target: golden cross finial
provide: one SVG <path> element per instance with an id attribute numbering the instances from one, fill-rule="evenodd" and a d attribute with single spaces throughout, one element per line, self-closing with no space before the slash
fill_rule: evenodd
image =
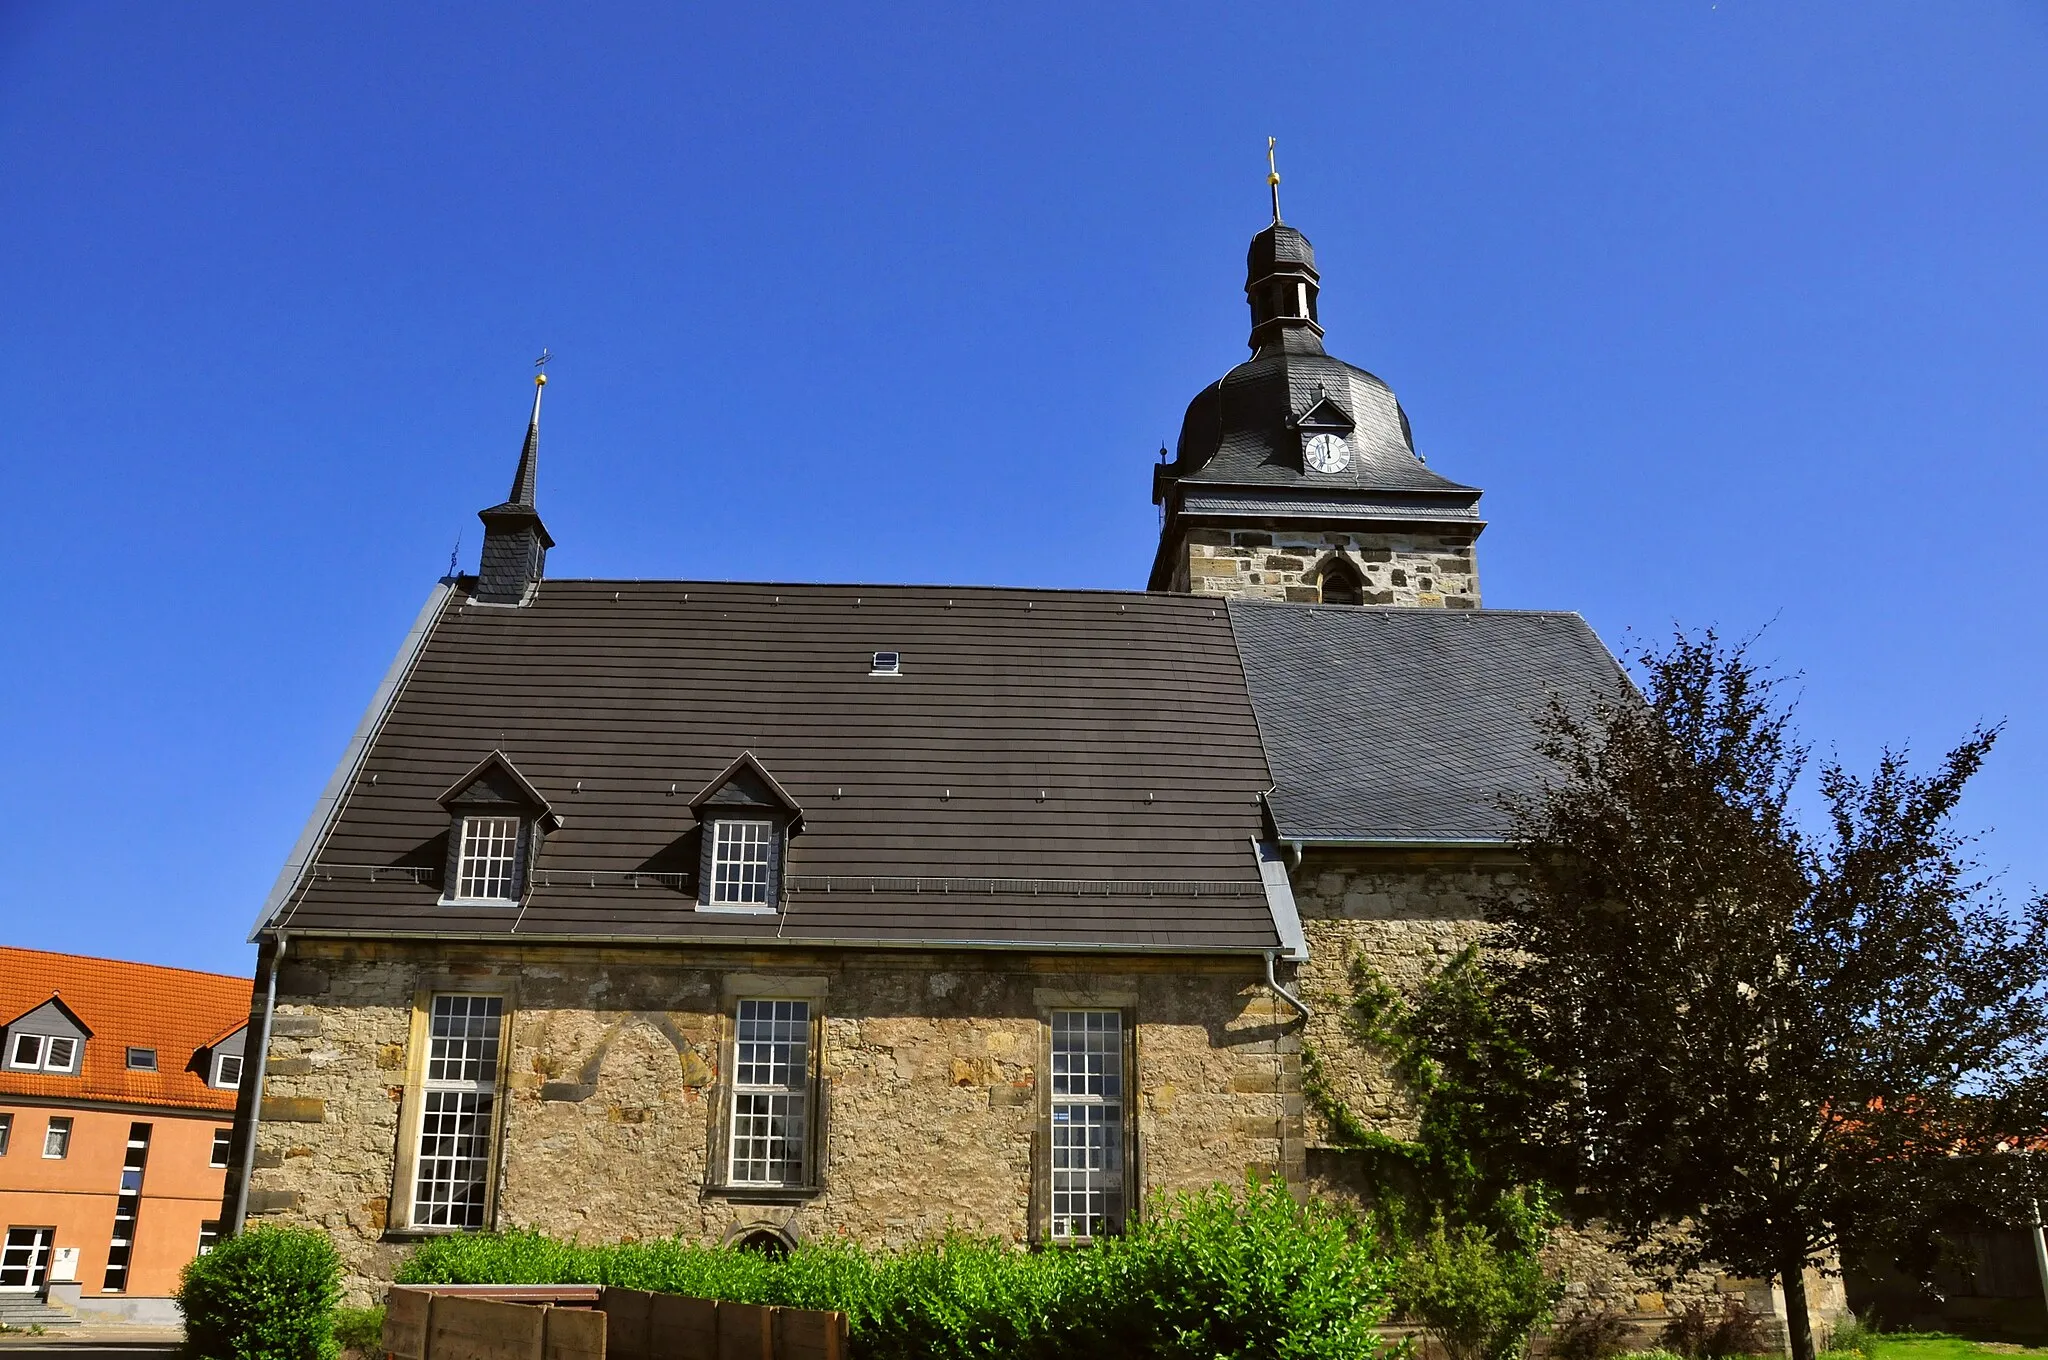
<path id="1" fill-rule="evenodd" d="M 543 370 L 552 357 L 551 352 L 545 347 L 541 356 L 534 361 L 534 367 L 538 370 Z M 534 380 L 537 387 L 544 386 L 547 380 L 544 371 L 537 371 Z"/>
<path id="2" fill-rule="evenodd" d="M 1281 218 L 1278 191 L 1281 179 L 1276 166 L 1276 137 L 1268 137 L 1268 151 L 1269 173 L 1267 180 L 1271 194 L 1273 219 L 1275 224 L 1280 224 Z"/>

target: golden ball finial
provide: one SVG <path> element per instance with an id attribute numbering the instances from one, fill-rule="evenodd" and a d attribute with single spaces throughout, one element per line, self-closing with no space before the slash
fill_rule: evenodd
<path id="1" fill-rule="evenodd" d="M 544 387 L 547 381 L 547 377 L 544 373 L 536 374 L 534 381 L 537 387 Z"/>

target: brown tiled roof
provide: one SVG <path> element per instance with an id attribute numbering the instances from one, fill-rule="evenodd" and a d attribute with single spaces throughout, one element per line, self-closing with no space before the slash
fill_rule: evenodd
<path id="1" fill-rule="evenodd" d="M 1220 601 L 1133 593 L 970 588 L 548 580 L 528 608 L 478 607 L 459 588 L 448 600 L 356 776 L 312 868 L 272 921 L 293 931 L 850 943 L 1259 950 L 1279 945 L 1253 850 L 1269 776 L 1227 615 Z M 804 808 L 804 832 L 791 841 L 785 909 L 779 917 L 724 917 L 694 911 L 697 862 L 690 798 L 746 751 Z M 504 908 L 439 905 L 449 817 L 437 798 L 492 750 L 500 750 L 564 820 L 545 840 L 525 903 Z M 900 652 L 901 676 L 869 675 L 876 651 Z"/>
<path id="2" fill-rule="evenodd" d="M 251 1005 L 250 979 L 132 962 L 0 947 L 0 1025 L 9 1024 L 56 997 L 90 1030 L 79 1075 L 18 1072 L 0 1066 L 0 1094 L 158 1104 L 233 1112 L 236 1092 L 209 1087 L 196 1061 L 200 1050 L 231 1036 L 247 1019 Z M 159 1069 L 152 1073 L 125 1069 L 127 1047 L 155 1048 Z"/>

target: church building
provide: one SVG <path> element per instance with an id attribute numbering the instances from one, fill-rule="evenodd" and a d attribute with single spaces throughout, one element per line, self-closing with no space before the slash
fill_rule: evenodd
<path id="1" fill-rule="evenodd" d="M 1192 399 L 1174 456 L 1153 475 L 1163 528 L 1144 591 L 551 578 L 538 484 L 540 388 L 508 498 L 487 510 L 479 570 L 435 583 L 261 912 L 252 1065 L 238 1117 L 229 1217 L 319 1226 L 340 1245 L 358 1303 L 427 1235 L 519 1227 L 590 1241 L 673 1236 L 767 1247 L 840 1237 L 898 1246 L 955 1228 L 1035 1246 L 1115 1233 L 1155 1193 L 1276 1173 L 1314 1193 L 1343 1194 L 1342 1160 L 1301 1093 L 1304 1042 L 1331 1058 L 1350 1108 L 1398 1133 L 1411 1115 L 1396 1084 L 1353 1047 L 1337 1017 L 1354 957 L 1400 983 L 1419 982 L 1476 935 L 1484 902 L 1515 880 L 1500 795 L 1538 786 L 1534 715 L 1549 697 L 1625 684 L 1610 654 L 1578 615 L 1480 607 L 1480 493 L 1427 465 L 1390 387 L 1324 349 L 1314 250 L 1279 214 L 1251 240 L 1246 278 L 1251 355 Z M 1579 1244 L 1578 1288 L 1642 1311 L 1667 1305 L 1594 1244 Z"/>

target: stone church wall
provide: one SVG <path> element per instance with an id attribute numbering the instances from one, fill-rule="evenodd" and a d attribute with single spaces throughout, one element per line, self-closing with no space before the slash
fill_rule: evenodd
<path id="1" fill-rule="evenodd" d="M 1338 852 L 1309 850 L 1292 883 L 1312 956 L 1298 973 L 1299 992 L 1317 1011 L 1305 1029 L 1304 1042 L 1317 1053 L 1335 1094 L 1366 1123 L 1396 1137 L 1414 1137 L 1417 1113 L 1398 1079 L 1344 1027 L 1352 962 L 1362 957 L 1391 985 L 1410 995 L 1483 932 L 1485 903 L 1517 885 L 1516 862 L 1508 855 L 1426 851 Z M 1631 1267 L 1611 1234 L 1596 1226 L 1559 1229 L 1548 1253 L 1551 1266 L 1566 1281 L 1565 1316 L 1585 1308 L 1630 1314 L 1639 1340 L 1647 1345 L 1665 1322 L 1692 1301 L 1730 1295 L 1766 1317 L 1783 1318 L 1783 1296 L 1771 1282 L 1699 1270 L 1667 1284 Z M 1313 1192 L 1339 1201 L 1358 1202 L 1363 1198 L 1354 1160 L 1335 1144 L 1326 1122 L 1311 1105 L 1306 1114 L 1304 1138 L 1307 1181 Z M 1809 1272 L 1809 1291 L 1817 1321 L 1846 1309 L 1840 1279 Z"/>
<path id="2" fill-rule="evenodd" d="M 676 1235 L 718 1243 L 753 1225 L 773 1225 L 804 1241 L 850 1235 L 870 1244 L 904 1244 L 954 1228 L 1024 1241 L 1033 1209 L 1034 1156 L 1039 1155 L 1042 1018 L 1052 1006 L 1122 1007 L 1135 1020 L 1137 1180 L 1145 1192 L 1241 1182 L 1249 1169 L 1300 1176 L 1298 1024 L 1265 987 L 1257 964 L 1180 959 L 1030 958 L 1002 955 L 712 953 L 663 949 L 585 950 L 295 941 L 281 983 L 251 1189 L 251 1214 L 327 1229 L 344 1255 L 353 1302 L 390 1277 L 410 1240 L 388 1229 L 409 1063 L 408 1034 L 417 992 L 512 983 L 496 1222 L 592 1242 Z M 822 1193 L 793 1204 L 744 1203 L 703 1189 L 716 1116 L 725 982 L 735 970 L 820 984 L 827 1149 Z"/>
<path id="3" fill-rule="evenodd" d="M 1334 556 L 1340 556 L 1358 570 L 1364 583 L 1363 603 L 1456 608 L 1479 608 L 1480 596 L 1472 534 L 1377 534 L 1270 529 L 1254 530 L 1191 529 L 1185 537 L 1172 589 L 1191 593 L 1305 602 L 1320 600 L 1320 572 Z"/>

